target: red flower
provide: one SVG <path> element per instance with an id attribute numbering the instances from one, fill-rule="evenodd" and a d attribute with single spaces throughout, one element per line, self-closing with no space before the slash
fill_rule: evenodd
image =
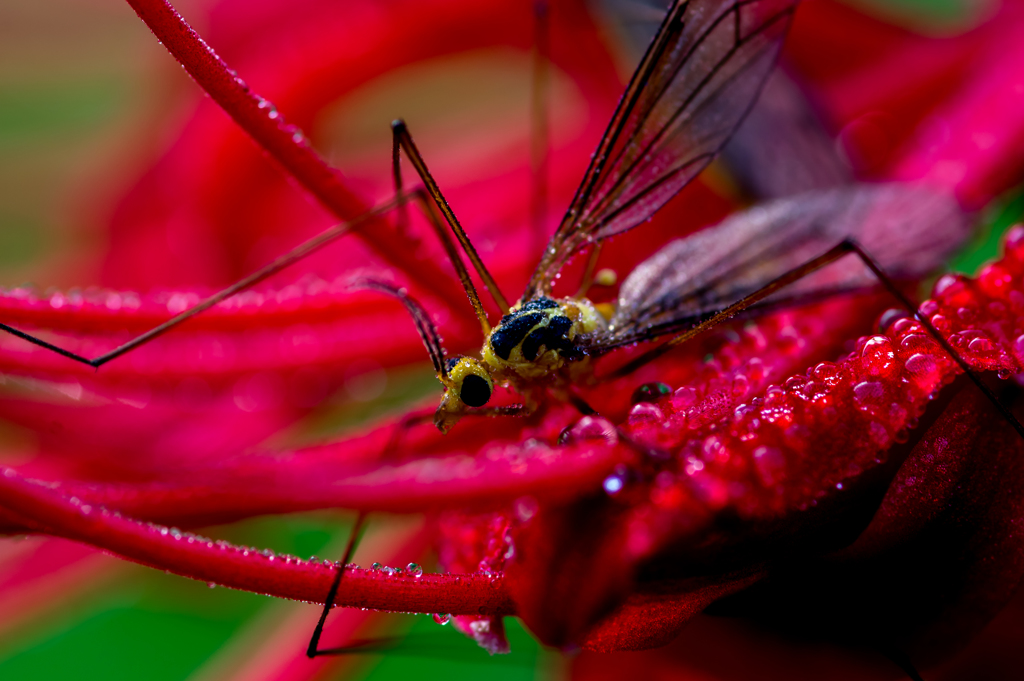
<path id="1" fill-rule="evenodd" d="M 479 340 L 469 308 L 433 240 L 376 218 L 353 235 L 96 373 L 10 337 L 1 341 L 3 372 L 31 391 L 29 399 L 4 399 L 0 410 L 38 435 L 39 454 L 0 478 L 0 518 L 7 533 L 36 532 L 74 539 L 145 564 L 213 583 L 307 601 L 323 600 L 338 567 L 234 546 L 167 527 L 194 528 L 263 514 L 338 507 L 370 511 L 428 512 L 443 574 L 347 568 L 337 602 L 382 610 L 447 613 L 491 652 L 506 648 L 501 617 L 515 614 L 546 644 L 606 651 L 664 646 L 705 606 L 805 629 L 808 623 L 837 642 L 928 656 L 970 637 L 1006 602 L 1020 578 L 1020 439 L 970 388 L 956 366 L 915 320 L 888 316 L 880 333 L 865 336 L 890 301 L 880 295 L 839 298 L 709 334 L 625 379 L 584 394 L 604 418 L 586 417 L 557 404 L 536 419 L 460 423 L 447 437 L 420 427 L 403 437 L 399 456 L 381 460 L 393 423 L 315 447 L 253 449 L 361 375 L 423 359 L 423 350 L 401 305 L 344 288 L 354 270 L 391 273 L 432 311 L 450 350 L 472 350 Z M 0 301 L 4 323 L 47 330 L 89 356 L 154 325 L 337 221 L 354 217 L 390 193 L 386 145 L 367 161 L 341 165 L 354 179 L 342 180 L 317 154 L 351 133 L 332 129 L 331 102 L 353 119 L 388 100 L 367 85 L 404 66 L 480 49 L 513 51 L 526 64 L 532 16 L 516 3 L 485 7 L 456 0 L 345 7 L 330 3 L 221 3 L 210 13 L 208 37 L 224 63 L 162 1 L 132 0 L 131 5 L 208 94 L 173 143 L 116 207 L 101 289 L 48 295 L 13 288 Z M 943 183 L 968 206 L 982 206 L 1019 176 L 1021 162 L 1011 151 L 1022 136 L 1017 3 L 969 33 L 946 39 L 922 38 L 825 2 L 808 2 L 799 12 L 786 56 L 808 80 L 864 174 Z M 519 287 L 537 257 L 528 228 L 526 136 L 474 163 L 440 144 L 442 131 L 418 138 L 444 189 L 504 289 Z M 977 370 L 1020 375 L 1024 358 L 1024 235 L 1013 233 L 1006 256 L 975 279 L 944 277 L 921 310 Z M 554 112 L 553 196 L 570 193 L 620 91 L 611 59 L 582 5 L 564 2 L 552 11 L 553 61 L 562 73 Z M 689 187 L 648 225 L 617 239 L 606 263 L 624 273 L 671 238 L 721 218 L 733 203 L 707 183 Z M 620 440 L 613 425 L 663 456 L 643 456 Z M 647 661 L 670 669 L 687 664 L 657 653 Z M 595 663 L 584 654 L 575 664 L 582 675 Z"/>

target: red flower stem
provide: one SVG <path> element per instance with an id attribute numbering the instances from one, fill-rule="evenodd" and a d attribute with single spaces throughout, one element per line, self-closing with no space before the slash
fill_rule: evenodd
<path id="1" fill-rule="evenodd" d="M 0 475 L 0 517 L 20 516 L 35 530 L 89 544 L 135 562 L 191 578 L 233 588 L 284 598 L 323 603 L 334 576 L 335 566 L 282 557 L 131 519 L 59 494 L 41 483 L 22 478 L 13 469 L 5 468 Z M 342 606 L 405 612 L 504 615 L 513 614 L 515 609 L 506 589 L 504 576 L 425 574 L 419 577 L 404 573 L 392 575 L 384 571 L 347 568 L 335 601 Z"/>
<path id="2" fill-rule="evenodd" d="M 349 220 L 366 213 L 369 207 L 345 187 L 338 173 L 319 156 L 296 126 L 287 124 L 271 103 L 251 90 L 166 0 L 127 0 L 129 4 L 174 57 L 200 86 L 226 113 L 290 174 L 340 220 Z M 373 219 L 353 230 L 384 259 L 447 303 L 461 301 L 465 295 L 448 270 L 440 268 L 434 261 L 415 258 L 418 248 L 409 248 L 408 237 L 401 236 L 387 220 Z M 472 311 L 465 306 L 454 305 L 469 316 Z"/>

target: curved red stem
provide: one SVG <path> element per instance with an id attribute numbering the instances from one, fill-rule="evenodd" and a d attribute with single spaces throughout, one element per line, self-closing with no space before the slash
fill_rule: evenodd
<path id="1" fill-rule="evenodd" d="M 335 566 L 283 557 L 128 518 L 59 494 L 42 483 L 23 478 L 7 467 L 0 475 L 0 520 L 18 519 L 25 527 L 89 544 L 139 563 L 202 581 L 273 596 L 312 602 L 323 602 L 335 573 Z M 392 575 L 385 571 L 347 568 L 335 602 L 342 606 L 406 612 L 501 615 L 514 614 L 515 608 L 507 591 L 504 576 L 427 574 L 418 577 L 405 573 Z"/>

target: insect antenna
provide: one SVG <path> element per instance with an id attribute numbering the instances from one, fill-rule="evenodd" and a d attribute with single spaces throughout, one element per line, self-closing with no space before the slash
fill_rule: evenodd
<path id="1" fill-rule="evenodd" d="M 445 365 L 445 357 L 440 336 L 436 328 L 425 309 L 415 300 L 410 297 L 404 289 L 382 281 L 366 278 L 358 278 L 348 284 L 347 288 L 354 290 L 364 289 L 377 291 L 391 296 L 399 300 L 406 308 L 410 314 L 434 367 L 436 374 L 440 377 L 447 377 L 447 369 Z"/>
<path id="2" fill-rule="evenodd" d="M 430 173 L 403 120 L 393 120 L 392 127 L 395 146 L 400 146 L 405 152 L 424 184 L 433 201 L 448 223 L 459 243 L 499 309 L 503 316 L 510 311 L 507 301 L 476 251 L 433 177 Z M 457 257 L 452 264 L 457 268 L 464 267 Z M 467 289 L 467 293 L 472 299 L 476 296 Z M 478 298 L 473 306 L 479 305 Z"/>
<path id="3" fill-rule="evenodd" d="M 248 276 L 207 298 L 195 306 L 178 314 L 162 324 L 95 358 L 88 358 L 0 322 L 0 329 L 33 344 L 61 355 L 77 362 L 97 368 L 129 352 L 174 328 L 189 319 L 286 268 L 368 221 L 406 203 L 414 197 L 409 195 L 400 194 L 356 218 L 339 224 L 310 239 Z"/>
<path id="4" fill-rule="evenodd" d="M 918 308 L 899 288 L 874 259 L 853 239 L 847 238 L 828 251 L 787 272 L 706 320 L 626 363 L 598 380 L 603 382 L 623 377 L 665 354 L 675 347 L 728 320 L 785 287 L 850 254 L 855 254 L 874 275 L 888 292 L 904 306 L 937 342 L 970 379 L 995 406 L 1002 416 L 1008 420 L 1020 436 L 1024 439 L 1024 427 L 983 381 L 978 374 L 959 354 L 925 316 L 919 313 Z"/>

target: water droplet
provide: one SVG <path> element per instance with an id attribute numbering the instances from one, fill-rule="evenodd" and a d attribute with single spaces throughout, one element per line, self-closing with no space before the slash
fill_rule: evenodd
<path id="1" fill-rule="evenodd" d="M 537 513 L 538 507 L 537 501 L 533 498 L 528 496 L 524 496 L 515 501 L 515 512 L 520 521 L 527 522 Z"/>
<path id="2" fill-rule="evenodd" d="M 619 475 L 613 475 L 606 477 L 602 484 L 602 485 L 606 493 L 613 496 L 620 492 L 623 489 L 625 482 Z"/>
<path id="3" fill-rule="evenodd" d="M 448 624 L 451 619 L 451 615 L 446 613 L 434 613 L 432 616 L 433 620 L 438 624 L 443 626 Z"/>
<path id="4" fill-rule="evenodd" d="M 654 402 L 670 394 L 672 391 L 671 387 L 664 383 L 660 382 L 651 382 L 640 385 L 633 393 L 631 397 L 631 403 L 636 404 L 644 402 Z"/>
<path id="5" fill-rule="evenodd" d="M 615 444 L 618 440 L 618 435 L 615 426 L 610 422 L 603 418 L 595 416 L 584 416 L 573 426 L 562 431 L 558 439 L 559 444 L 573 444 L 586 441 L 603 440 L 609 444 Z"/>
<path id="6" fill-rule="evenodd" d="M 680 411 L 687 409 L 695 404 L 697 399 L 697 393 L 693 388 L 686 386 L 679 388 L 673 393 L 672 404 L 675 409 Z"/>
<path id="7" fill-rule="evenodd" d="M 422 567 L 418 564 L 413 562 L 409 562 L 405 570 L 414 577 L 418 577 L 422 576 L 423 572 Z"/>
<path id="8" fill-rule="evenodd" d="M 646 424 L 659 424 L 664 422 L 664 414 L 661 409 L 657 406 L 648 402 L 641 402 L 634 405 L 630 412 L 628 420 L 631 425 Z"/>
<path id="9" fill-rule="evenodd" d="M 378 562 L 373 562 L 370 567 L 370 570 L 377 571 L 381 570 L 383 568 L 382 564 Z"/>
<path id="10" fill-rule="evenodd" d="M 898 308 L 892 308 L 883 313 L 880 318 L 878 326 L 878 332 L 885 333 L 889 330 L 893 323 L 900 319 L 906 318 L 910 316 L 906 310 Z"/>

